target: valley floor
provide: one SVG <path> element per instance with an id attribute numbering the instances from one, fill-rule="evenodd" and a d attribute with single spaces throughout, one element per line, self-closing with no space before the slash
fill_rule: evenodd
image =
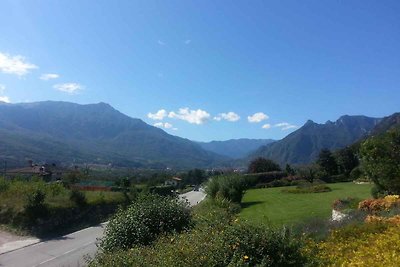
<path id="1" fill-rule="evenodd" d="M 349 182 L 345 183 L 327 184 L 332 190 L 331 192 L 317 193 L 301 194 L 285 193 L 281 190 L 289 187 L 283 187 L 259 189 L 253 189 L 246 191 L 242 201 L 242 209 L 240 215 L 241 218 L 257 223 L 269 223 L 273 225 L 281 225 L 286 224 L 290 225 L 303 222 L 315 218 L 327 218 L 331 215 L 333 202 L 338 199 L 349 197 L 364 199 L 371 197 L 370 193 L 372 185 L 368 184 L 356 184 Z"/>

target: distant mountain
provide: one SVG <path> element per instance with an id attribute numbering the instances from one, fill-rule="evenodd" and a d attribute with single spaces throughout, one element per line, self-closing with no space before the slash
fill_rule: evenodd
<path id="1" fill-rule="evenodd" d="M 294 164 L 304 164 L 309 163 L 315 160 L 322 149 L 326 149 L 335 150 L 347 146 L 368 135 L 371 131 L 382 119 L 376 118 L 372 118 L 364 116 L 350 116 L 346 115 L 341 117 L 335 122 L 328 121 L 324 124 L 319 124 L 310 120 L 297 130 L 280 140 L 260 148 L 255 152 L 250 155 L 249 159 L 261 156 L 271 159 L 283 165 L 287 163 Z"/>
<path id="2" fill-rule="evenodd" d="M 395 113 L 391 115 L 383 118 L 378 125 L 377 125 L 372 129 L 371 134 L 372 135 L 376 135 L 387 132 L 387 131 L 392 129 L 396 127 L 400 127 L 400 113 Z"/>
<path id="3" fill-rule="evenodd" d="M 200 145 L 203 149 L 222 155 L 235 159 L 246 157 L 249 153 L 254 151 L 261 147 L 261 146 L 269 144 L 275 141 L 271 139 L 248 139 L 242 138 L 244 139 L 234 139 L 223 141 L 199 142 Z"/>
<path id="4" fill-rule="evenodd" d="M 0 161 L 6 160 L 9 165 L 24 165 L 28 159 L 41 162 L 84 163 L 112 164 L 121 166 L 162 168 L 167 167 L 183 168 L 204 167 L 211 166 L 226 159 L 224 157 L 202 149 L 199 144 L 186 139 L 170 135 L 162 130 L 147 124 L 141 120 L 128 117 L 105 103 L 82 105 L 65 102 L 46 101 L 33 103 L 11 104 L 0 103 Z"/>

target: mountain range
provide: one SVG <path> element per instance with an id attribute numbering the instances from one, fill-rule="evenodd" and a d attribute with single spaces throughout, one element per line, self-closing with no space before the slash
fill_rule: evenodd
<path id="1" fill-rule="evenodd" d="M 229 157 L 233 159 L 237 159 L 246 157 L 249 153 L 255 151 L 260 147 L 276 141 L 272 139 L 252 139 L 242 138 L 240 139 L 232 139 L 224 141 L 198 142 L 203 149 L 222 155 Z"/>
<path id="2" fill-rule="evenodd" d="M 334 122 L 329 121 L 324 124 L 319 124 L 309 120 L 304 125 L 281 140 L 265 146 L 261 147 L 249 156 L 248 160 L 258 157 L 265 157 L 273 160 L 282 165 L 287 163 L 292 164 L 306 164 L 314 161 L 322 149 L 336 150 L 352 144 L 357 141 L 369 135 L 378 126 L 382 119 L 363 116 L 352 116 L 344 115 Z"/>
<path id="3" fill-rule="evenodd" d="M 119 166 L 163 168 L 169 167 L 178 168 L 204 167 L 213 166 L 227 159 L 223 156 L 202 149 L 200 145 L 189 140 L 171 135 L 160 129 L 149 125 L 139 119 L 130 118 L 104 103 L 84 105 L 65 102 L 45 101 L 47 102 L 12 104 L 0 103 L 0 161 L 6 161 L 11 166 L 25 165 L 28 159 L 40 162 L 81 163 L 111 164 Z"/>
<path id="4" fill-rule="evenodd" d="M 324 124 L 319 124 L 309 120 L 300 128 L 278 141 L 267 139 L 236 139 L 224 141 L 197 142 L 171 135 L 160 129 L 149 125 L 139 119 L 132 118 L 121 113 L 109 105 L 104 103 L 83 105 L 65 102 L 45 101 L 44 102 L 9 104 L 0 102 L 0 162 L 7 162 L 9 167 L 24 166 L 29 159 L 36 162 L 59 163 L 66 165 L 87 163 L 104 164 L 124 167 L 165 168 L 169 167 L 177 169 L 200 168 L 228 166 L 235 167 L 246 166 L 250 160 L 256 157 L 265 157 L 282 164 L 306 164 L 315 160 L 322 149 L 336 150 L 352 144 L 372 134 L 377 134 L 400 124 L 400 112 L 384 118 L 374 118 L 363 116 L 343 116 L 334 122 L 329 121 Z"/>

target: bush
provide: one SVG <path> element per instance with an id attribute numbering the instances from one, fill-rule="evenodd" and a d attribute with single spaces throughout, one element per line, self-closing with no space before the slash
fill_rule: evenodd
<path id="1" fill-rule="evenodd" d="M 272 229 L 266 226 L 254 226 L 231 219 L 222 208 L 213 206 L 215 202 L 207 202 L 205 211 L 200 208 L 200 220 L 192 230 L 177 234 L 163 236 L 151 246 L 136 246 L 129 250 L 98 254 L 90 266 L 173 266 L 177 267 L 198 266 L 305 266 L 310 259 L 303 255 L 301 249 L 304 244 L 302 238 L 296 238 L 288 229 Z"/>
<path id="2" fill-rule="evenodd" d="M 147 245 L 154 241 L 159 234 L 177 231 L 181 231 L 185 229 L 190 225 L 191 219 L 190 211 L 186 203 L 180 201 L 174 198 L 168 198 L 156 195 L 148 195 L 140 198 L 124 210 L 120 210 L 109 222 L 105 231 L 105 235 L 100 244 L 101 248 L 106 251 L 112 251 L 118 249 L 128 249 L 135 245 Z"/>
<path id="3" fill-rule="evenodd" d="M 47 213 L 47 207 L 44 202 L 45 202 L 46 194 L 40 189 L 36 189 L 36 190 L 28 194 L 26 198 L 25 211 L 28 218 L 28 220 L 30 220 L 34 221 L 39 218 L 43 217 L 48 214 Z"/>
<path id="4" fill-rule="evenodd" d="M 8 181 L 6 181 L 6 179 L 2 177 L 0 177 L 0 193 L 3 192 L 7 191 L 9 187 L 10 186 Z"/>
<path id="5" fill-rule="evenodd" d="M 398 225 L 393 225 L 381 223 L 363 223 L 365 224 L 350 225 L 344 228 L 331 232 L 330 236 L 323 242 L 316 244 L 311 241 L 305 250 L 317 252 L 314 254 L 319 261 L 321 266 L 400 266 L 400 251 L 398 246 L 394 245 L 400 243 L 400 229 Z"/>
<path id="6" fill-rule="evenodd" d="M 388 132 L 381 136 L 372 137 L 368 139 L 362 144 L 361 148 L 362 164 L 365 174 L 376 184 L 378 189 L 382 192 L 386 192 L 389 194 L 400 194 L 400 140 L 400 129 L 396 129 Z"/>
<path id="7" fill-rule="evenodd" d="M 287 193 L 316 193 L 329 192 L 333 190 L 328 186 L 321 184 L 320 185 L 308 186 L 307 187 L 297 186 L 296 188 L 288 189 L 283 189 L 282 192 Z"/>
<path id="8" fill-rule="evenodd" d="M 87 204 L 87 200 L 85 194 L 82 192 L 76 189 L 72 189 L 70 192 L 70 200 L 74 203 L 79 207 L 85 206 Z"/>
<path id="9" fill-rule="evenodd" d="M 265 158 L 260 157 L 251 161 L 248 168 L 248 173 L 260 173 L 276 171 L 281 171 L 281 169 L 279 165 L 273 161 L 269 159 L 265 159 Z"/>
<path id="10" fill-rule="evenodd" d="M 247 181 L 245 177 L 238 175 L 226 175 L 214 177 L 208 182 L 206 187 L 206 191 L 209 196 L 214 199 L 219 198 L 223 198 L 233 202 L 240 203 L 245 191 L 247 187 Z"/>

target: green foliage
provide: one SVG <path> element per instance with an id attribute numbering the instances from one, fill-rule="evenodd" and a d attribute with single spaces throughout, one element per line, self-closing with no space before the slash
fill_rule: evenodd
<path id="1" fill-rule="evenodd" d="M 100 247 L 106 251 L 111 251 L 119 249 L 127 249 L 137 245 L 146 245 L 151 243 L 161 234 L 175 231 L 179 232 L 189 227 L 191 220 L 190 211 L 186 203 L 182 202 L 177 199 L 164 197 L 156 195 L 148 195 L 140 198 L 129 206 L 124 210 L 120 210 L 109 222 L 105 231 L 105 236 L 101 239 Z"/>
<path id="2" fill-rule="evenodd" d="M 78 190 L 74 189 L 70 191 L 70 200 L 74 203 L 79 207 L 85 206 L 87 204 L 87 200 L 85 194 Z"/>
<path id="3" fill-rule="evenodd" d="M 322 149 L 319 154 L 317 161 L 317 163 L 321 168 L 323 170 L 329 175 L 336 175 L 338 172 L 338 165 L 335 158 L 329 149 Z"/>
<path id="4" fill-rule="evenodd" d="M 38 218 L 43 217 L 48 214 L 47 213 L 47 207 L 45 204 L 46 193 L 40 189 L 36 189 L 36 190 L 30 193 L 26 196 L 26 199 L 25 210 L 29 220 L 35 220 Z"/>
<path id="5" fill-rule="evenodd" d="M 0 193 L 7 191 L 9 188 L 9 184 L 4 177 L 0 177 Z"/>
<path id="6" fill-rule="evenodd" d="M 302 254 L 301 249 L 303 245 L 303 239 L 294 236 L 288 229 L 273 229 L 269 227 L 252 225 L 235 220 L 226 209 L 229 205 L 226 200 L 221 202 L 208 201 L 195 209 L 195 227 L 188 231 L 162 236 L 151 246 L 137 246 L 125 251 L 114 251 L 110 253 L 101 253 L 97 255 L 95 260 L 91 262 L 90 266 L 173 266 L 179 267 L 194 266 L 214 266 L 218 267 L 233 266 L 305 266 L 310 260 Z"/>
<path id="7" fill-rule="evenodd" d="M 320 185 L 304 186 L 298 186 L 295 188 L 287 189 L 283 189 L 282 192 L 287 193 L 294 193 L 298 194 L 311 193 L 318 193 L 329 192 L 333 190 L 329 187 L 329 186 L 321 184 Z"/>
<path id="8" fill-rule="evenodd" d="M 340 150 L 336 153 L 336 158 L 339 169 L 339 173 L 345 174 L 345 175 L 349 176 L 353 169 L 357 167 L 359 163 L 358 157 L 354 148 L 350 147 L 347 147 Z"/>
<path id="9" fill-rule="evenodd" d="M 286 164 L 285 170 L 288 176 L 292 176 L 296 174 L 295 168 L 294 170 L 290 165 L 291 164 Z"/>
<path id="10" fill-rule="evenodd" d="M 248 173 L 260 173 L 276 171 L 281 171 L 281 169 L 279 165 L 273 161 L 272 160 L 260 157 L 251 161 L 248 167 Z"/>
<path id="11" fill-rule="evenodd" d="M 400 130 L 396 129 L 388 132 L 381 136 L 372 137 L 368 139 L 362 144 L 361 149 L 362 162 L 365 173 L 375 184 L 378 191 L 390 194 L 400 194 Z"/>
<path id="12" fill-rule="evenodd" d="M 207 195 L 213 199 L 222 198 L 239 204 L 248 185 L 246 178 L 244 176 L 236 175 L 223 175 L 214 177 L 208 181 L 206 188 Z"/>

